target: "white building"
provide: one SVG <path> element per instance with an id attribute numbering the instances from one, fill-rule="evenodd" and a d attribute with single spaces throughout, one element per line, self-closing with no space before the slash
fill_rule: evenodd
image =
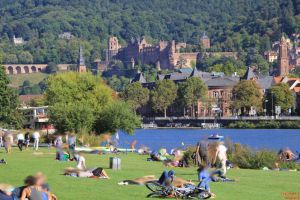
<path id="1" fill-rule="evenodd" d="M 23 113 L 25 119 L 23 124 L 24 126 L 32 129 L 41 130 L 47 132 L 54 132 L 54 129 L 52 125 L 48 123 L 49 121 L 49 117 L 48 119 L 47 112 L 48 106 L 32 107 L 28 107 L 26 106 L 18 109 Z"/>

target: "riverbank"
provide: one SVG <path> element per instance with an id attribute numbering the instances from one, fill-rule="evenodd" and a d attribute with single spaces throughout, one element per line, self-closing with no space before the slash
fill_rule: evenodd
<path id="1" fill-rule="evenodd" d="M 156 162 L 146 162 L 147 156 L 141 156 L 130 153 L 128 155 L 124 154 L 117 155 L 122 160 L 122 170 L 116 171 L 108 169 L 110 155 L 99 155 L 85 154 L 88 167 L 100 166 L 105 168 L 105 169 L 112 179 L 108 180 L 97 180 L 85 178 L 81 178 L 67 177 L 62 175 L 64 167 L 76 166 L 74 162 L 59 162 L 54 160 L 55 152 L 54 150 L 43 149 L 37 153 L 31 150 L 20 152 L 17 148 L 13 148 L 13 154 L 8 155 L 4 153 L 2 148 L 0 151 L 0 158 L 4 157 L 8 161 L 8 165 L 0 165 L 0 182 L 9 183 L 16 186 L 22 185 L 25 176 L 41 171 L 47 175 L 49 184 L 52 192 L 56 194 L 58 198 L 63 200 L 86 199 L 91 196 L 96 199 L 118 200 L 147 199 L 146 196 L 149 192 L 145 186 L 119 186 L 117 183 L 123 180 L 132 179 L 146 175 L 155 175 L 157 178 L 165 168 L 162 163 Z M 300 172 L 275 171 L 251 170 L 233 169 L 228 171 L 228 177 L 233 178 L 238 180 L 238 182 L 230 183 L 211 183 L 211 189 L 217 195 L 216 200 L 232 200 L 236 199 L 251 200 L 262 200 L 285 199 L 281 196 L 287 192 L 299 192 L 299 186 Z M 196 168 L 171 168 L 176 171 L 176 176 L 189 180 L 197 180 Z"/>
<path id="2" fill-rule="evenodd" d="M 256 123 L 249 121 L 243 121 L 233 122 L 227 125 L 226 128 L 237 129 L 300 129 L 300 121 L 280 121 L 274 120 L 272 121 L 261 121 L 257 123 Z"/>

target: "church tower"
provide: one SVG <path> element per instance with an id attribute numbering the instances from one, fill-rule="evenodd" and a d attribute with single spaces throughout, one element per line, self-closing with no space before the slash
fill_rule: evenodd
<path id="1" fill-rule="evenodd" d="M 205 49 L 209 49 L 211 47 L 210 43 L 210 39 L 206 34 L 205 32 L 204 32 L 200 39 L 200 43 L 203 47 Z"/>
<path id="2" fill-rule="evenodd" d="M 283 36 L 280 41 L 279 48 L 279 55 L 278 59 L 279 69 L 279 76 L 287 76 L 289 73 L 289 62 L 288 49 L 288 45 L 287 41 Z"/>
<path id="3" fill-rule="evenodd" d="M 79 73 L 84 72 L 86 72 L 87 71 L 84 58 L 83 55 L 83 50 L 82 46 L 80 46 L 79 53 L 78 63 L 77 66 L 77 70 Z"/>

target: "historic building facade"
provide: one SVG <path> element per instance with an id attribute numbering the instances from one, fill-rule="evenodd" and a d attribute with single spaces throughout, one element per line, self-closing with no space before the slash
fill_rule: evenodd
<path id="1" fill-rule="evenodd" d="M 108 47 L 106 50 L 106 64 L 108 65 L 114 60 L 121 60 L 124 64 L 135 67 L 134 66 L 135 63 L 155 65 L 157 69 L 168 69 L 193 68 L 198 60 L 203 56 L 203 52 L 182 52 L 181 50 L 186 49 L 186 43 L 176 43 L 174 40 L 170 41 L 161 41 L 156 45 L 149 44 L 144 37 L 136 39 L 131 40 L 126 47 L 120 47 L 117 37 L 110 37 L 108 40 Z M 237 52 L 213 52 L 205 51 L 206 56 L 221 56 L 237 58 Z M 205 35 L 201 37 L 200 42 L 205 49 L 210 49 L 210 40 L 208 36 Z"/>
<path id="2" fill-rule="evenodd" d="M 239 82 L 240 78 L 235 76 L 226 76 L 221 73 L 210 73 L 198 71 L 195 67 L 193 70 L 188 70 L 176 72 L 164 75 L 158 75 L 156 80 L 161 80 L 168 79 L 178 83 L 186 81 L 189 77 L 195 77 L 199 78 L 206 84 L 208 88 L 208 92 L 206 100 L 204 101 L 199 100 L 195 106 L 196 112 L 197 117 L 215 117 L 216 115 L 225 117 L 234 115 L 230 106 L 232 100 L 232 90 L 235 85 Z M 139 82 L 145 87 L 151 90 L 155 87 L 155 82 L 147 82 L 142 73 L 138 73 L 132 82 Z M 178 109 L 176 105 L 175 105 L 170 108 L 171 113 Z M 148 108 L 144 108 L 144 112 L 149 112 L 152 110 Z M 186 113 L 190 111 L 187 108 Z M 149 113 L 142 113 L 147 115 Z M 183 111 L 180 112 L 182 115 Z"/>

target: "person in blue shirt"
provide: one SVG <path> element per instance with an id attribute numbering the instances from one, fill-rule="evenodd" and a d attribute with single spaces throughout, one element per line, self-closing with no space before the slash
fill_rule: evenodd
<path id="1" fill-rule="evenodd" d="M 168 173 L 166 170 L 164 170 L 158 181 L 161 185 L 165 186 L 169 186 L 171 185 L 173 181 L 175 176 L 175 172 L 172 170 L 171 169 Z"/>
<path id="2" fill-rule="evenodd" d="M 212 181 L 210 173 L 209 174 L 208 168 L 204 165 L 200 165 L 197 171 L 198 173 L 198 180 L 199 182 L 198 187 L 203 188 L 207 191 L 210 192 L 210 188 L 209 183 Z"/>
<path id="3" fill-rule="evenodd" d="M 10 192 L 7 192 L 0 190 L 0 200 L 13 200 L 13 197 L 12 197 Z"/>
<path id="4" fill-rule="evenodd" d="M 197 171 L 198 173 L 198 178 L 199 182 L 198 187 L 203 188 L 207 191 L 211 193 L 210 188 L 209 182 L 233 182 L 236 180 L 232 179 L 228 179 L 224 174 L 222 170 L 215 170 L 211 172 L 208 171 L 208 167 L 205 165 L 200 165 Z"/>

